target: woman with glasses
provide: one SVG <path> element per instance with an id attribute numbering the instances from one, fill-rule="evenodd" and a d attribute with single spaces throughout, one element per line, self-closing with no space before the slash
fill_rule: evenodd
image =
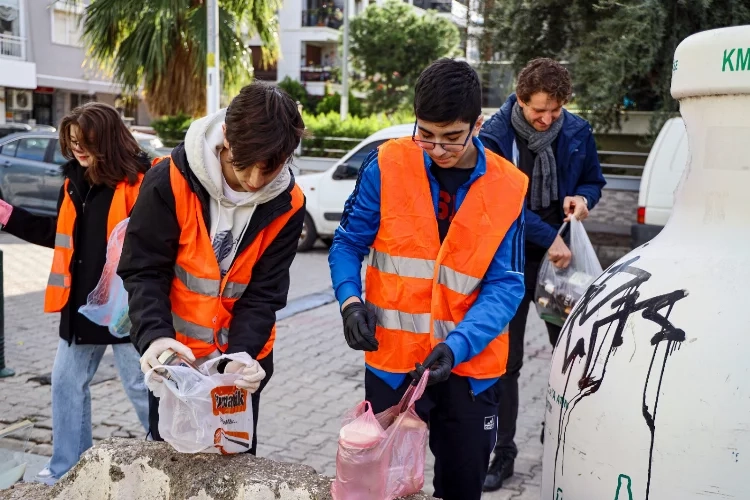
<path id="1" fill-rule="evenodd" d="M 60 313 L 59 343 L 52 371 L 52 406 L 53 454 L 48 464 L 37 476 L 37 481 L 53 484 L 78 462 L 80 455 L 92 446 L 91 400 L 89 387 L 107 346 L 112 345 L 116 364 L 125 390 L 145 428 L 148 422 L 148 392 L 140 371 L 139 356 L 129 337 L 119 338 L 112 336 L 106 327 L 95 324 L 78 312 L 100 279 L 105 264 L 108 238 L 115 226 L 129 216 L 137 197 L 144 174 L 149 168 L 149 162 L 115 109 L 107 104 L 92 102 L 75 109 L 61 121 L 59 141 L 62 153 L 69 161 L 61 167 L 65 181 L 59 195 L 57 216 L 37 215 L 0 201 L 0 221 L 4 231 L 28 242 L 54 249 L 52 267 L 45 295 L 44 310 L 50 313 Z"/>

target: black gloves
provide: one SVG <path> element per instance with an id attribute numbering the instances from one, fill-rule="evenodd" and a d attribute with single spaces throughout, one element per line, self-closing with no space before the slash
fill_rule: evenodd
<path id="1" fill-rule="evenodd" d="M 358 301 L 350 304 L 345 307 L 342 312 L 345 338 L 349 347 L 356 350 L 371 351 L 377 351 L 378 347 L 378 342 L 375 337 L 375 333 L 376 319 L 374 314 L 367 311 L 365 305 Z"/>
<path id="2" fill-rule="evenodd" d="M 431 385 L 448 380 L 454 364 L 455 359 L 454 354 L 450 347 L 443 342 L 441 342 L 433 348 L 431 352 L 422 364 L 417 363 L 415 369 L 408 374 L 414 379 L 413 384 L 417 384 L 426 369 L 430 369 L 427 385 Z"/>

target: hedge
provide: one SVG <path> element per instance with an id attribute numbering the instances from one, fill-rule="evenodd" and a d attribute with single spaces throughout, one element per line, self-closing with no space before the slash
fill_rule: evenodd
<path id="1" fill-rule="evenodd" d="M 303 118 L 309 138 L 303 139 L 303 155 L 310 156 L 339 158 L 356 145 L 356 141 L 343 141 L 328 139 L 334 137 L 363 139 L 382 129 L 395 125 L 414 122 L 414 114 L 407 112 L 399 112 L 389 116 L 382 114 L 372 115 L 364 117 L 350 117 L 342 121 L 339 114 L 333 111 L 327 114 L 314 115 L 303 112 Z M 325 149 L 334 151 L 322 151 Z"/>
<path id="2" fill-rule="evenodd" d="M 306 128 L 307 138 L 303 139 L 303 155 L 336 158 L 343 156 L 346 152 L 356 145 L 357 141 L 346 141 L 326 139 L 332 137 L 363 139 L 382 129 L 395 125 L 414 122 L 414 114 L 409 112 L 399 112 L 389 116 L 381 114 L 359 117 L 351 116 L 341 122 L 339 113 L 335 112 L 316 115 L 303 111 L 303 117 Z M 173 147 L 182 141 L 193 118 L 186 115 L 164 116 L 152 122 L 152 126 L 166 146 Z M 335 151 L 322 151 L 325 149 Z"/>

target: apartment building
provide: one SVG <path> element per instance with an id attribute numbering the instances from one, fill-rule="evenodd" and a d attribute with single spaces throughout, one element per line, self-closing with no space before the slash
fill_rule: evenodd
<path id="1" fill-rule="evenodd" d="M 122 107 L 124 115 L 135 124 L 149 125 L 151 119 L 143 102 L 128 102 L 117 98 L 122 90 L 110 78 L 85 63 L 85 50 L 81 40 L 82 18 L 85 7 L 72 5 L 63 1 L 41 0 L 0 0 L 0 123 L 15 122 L 57 125 L 64 115 L 77 106 L 86 102 L 95 100 Z"/>
<path id="2" fill-rule="evenodd" d="M 256 77 L 264 80 L 278 82 L 287 77 L 303 83 L 310 95 L 324 95 L 326 83 L 332 84 L 334 91 L 339 89 L 337 68 L 340 68 L 340 28 L 343 23 L 344 2 L 348 1 L 350 17 L 358 16 L 371 3 L 382 4 L 386 0 L 284 0 L 282 9 L 278 12 L 279 30 L 280 57 L 276 64 L 266 68 L 261 65 L 260 41 L 257 37 L 248 42 L 252 51 Z M 409 2 L 419 12 L 424 12 L 428 9 L 436 10 L 438 14 L 452 20 L 461 30 L 467 26 L 469 0 L 410 0 Z M 477 52 L 470 40 L 461 50 L 466 54 Z"/>

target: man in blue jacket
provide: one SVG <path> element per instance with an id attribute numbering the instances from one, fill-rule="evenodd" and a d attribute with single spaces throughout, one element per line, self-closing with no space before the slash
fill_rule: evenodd
<path id="1" fill-rule="evenodd" d="M 485 150 L 477 136 L 481 126 L 481 83 L 475 71 L 465 62 L 442 58 L 426 68 L 415 86 L 415 124 L 413 137 L 387 142 L 365 160 L 354 190 L 347 203 L 329 255 L 333 287 L 341 305 L 346 342 L 353 349 L 366 351 L 365 396 L 376 414 L 398 403 L 413 380 L 430 368 L 427 391 L 416 404 L 416 411 L 430 426 L 429 445 L 435 456 L 435 496 L 447 500 L 479 500 L 496 435 L 499 376 L 504 372 L 507 354 L 506 327 L 524 294 L 522 250 L 524 235 L 523 206 L 527 181 L 509 162 Z M 363 303 L 361 264 L 368 253 L 367 304 Z M 447 307 L 454 315 L 455 323 L 440 315 Z M 492 199 L 498 188 L 504 195 Z M 473 265 L 484 268 L 481 274 Z"/>
<path id="2" fill-rule="evenodd" d="M 485 147 L 511 161 L 530 178 L 525 211 L 526 231 L 525 266 L 524 270 L 526 293 L 514 317 L 509 323 L 510 343 L 507 371 L 501 379 L 498 437 L 495 453 L 484 484 L 484 491 L 494 491 L 501 488 L 504 480 L 512 476 L 517 449 L 514 440 L 518 407 L 518 379 L 522 365 L 525 327 L 530 305 L 533 301 L 539 268 L 546 255 L 556 267 L 565 268 L 570 264 L 571 252 L 557 231 L 571 215 L 582 221 L 599 200 L 605 184 L 591 127 L 587 121 L 562 109 L 572 94 L 572 83 L 567 69 L 551 59 L 541 58 L 531 61 L 518 75 L 516 94 L 511 95 L 499 111 L 484 124 L 479 136 Z M 550 343 L 556 345 L 561 328 L 546 322 Z"/>

